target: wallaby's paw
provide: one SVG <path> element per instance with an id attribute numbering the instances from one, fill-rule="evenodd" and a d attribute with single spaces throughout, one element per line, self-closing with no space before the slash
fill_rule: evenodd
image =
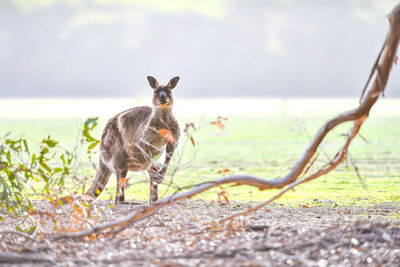
<path id="1" fill-rule="evenodd" d="M 116 196 L 114 202 L 116 204 L 123 204 L 125 201 L 125 199 L 123 195 L 121 196 Z"/>
<path id="2" fill-rule="evenodd" d="M 149 205 L 153 204 L 154 202 L 158 201 L 159 197 L 158 196 L 158 192 L 151 192 L 149 199 Z"/>
<path id="3" fill-rule="evenodd" d="M 163 182 L 164 177 L 165 175 L 165 171 L 161 170 L 162 171 L 159 171 L 154 168 L 149 171 L 150 178 L 150 182 L 153 184 L 157 185 Z"/>

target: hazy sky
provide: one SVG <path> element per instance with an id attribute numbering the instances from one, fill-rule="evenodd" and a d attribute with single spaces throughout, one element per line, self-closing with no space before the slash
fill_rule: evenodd
<path id="1" fill-rule="evenodd" d="M 164 82 L 177 75 L 182 77 L 177 89 L 181 97 L 323 97 L 328 96 L 343 97 L 355 97 L 359 95 L 388 29 L 387 15 L 398 2 L 393 0 L 276 0 L 272 1 L 260 0 L 113 0 L 70 1 L 32 0 L 1 0 L 0 5 L 0 97 L 127 97 L 142 96 L 146 90 L 151 90 L 147 84 L 146 75 L 152 75 Z M 400 70 L 396 66 L 392 72 L 387 89 L 387 97 L 400 97 Z"/>

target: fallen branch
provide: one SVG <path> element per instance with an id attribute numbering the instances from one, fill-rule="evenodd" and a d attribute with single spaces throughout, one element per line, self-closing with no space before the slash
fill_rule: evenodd
<path id="1" fill-rule="evenodd" d="M 372 107 L 378 99 L 386 86 L 392 66 L 395 61 L 400 35 L 400 5 L 397 5 L 389 16 L 390 28 L 382 49 L 372 69 L 365 87 L 367 89 L 374 74 L 375 78 L 374 82 L 368 91 L 364 89 L 361 96 L 359 107 L 342 113 L 330 120 L 321 127 L 315 135 L 301 157 L 286 176 L 272 180 L 266 180 L 258 177 L 246 175 L 235 175 L 227 176 L 223 178 L 199 184 L 186 191 L 177 193 L 160 200 L 151 205 L 146 206 L 132 215 L 120 220 L 96 226 L 80 232 L 59 236 L 53 239 L 58 240 L 66 238 L 80 238 L 92 235 L 101 234 L 108 235 L 117 233 L 139 220 L 152 215 L 160 208 L 174 202 L 192 197 L 214 187 L 224 184 L 249 185 L 262 190 L 273 188 L 285 188 L 276 195 L 270 199 L 244 211 L 225 218 L 219 221 L 222 222 L 233 219 L 234 217 L 246 215 L 272 202 L 280 197 L 288 191 L 300 184 L 310 181 L 328 173 L 339 165 L 343 160 L 347 154 L 348 148 L 354 138 L 358 133 L 360 128 L 367 117 Z M 306 166 L 311 163 L 316 152 L 321 143 L 329 132 L 338 125 L 350 121 L 355 121 L 342 148 L 339 150 L 334 158 L 324 166 L 304 179 L 296 181 L 300 175 L 304 174 Z"/>
<path id="2" fill-rule="evenodd" d="M 5 254 L 0 254 L 0 263 L 14 264 L 29 263 L 51 263 L 55 264 L 57 262 L 54 259 L 40 256 L 32 255 L 25 255 Z"/>
<path id="3" fill-rule="evenodd" d="M 19 231 L 7 230 L 3 230 L 5 231 L 0 231 L 0 235 L 4 235 L 8 234 L 17 235 L 21 236 L 27 239 L 29 239 L 33 241 L 37 241 L 36 240 L 27 234 Z"/>
<path id="4" fill-rule="evenodd" d="M 27 263 L 38 264 L 42 263 L 53 264 L 50 266 L 56 265 L 62 262 L 58 259 L 55 258 L 38 255 L 29 255 L 7 254 L 0 253 L 0 263 L 9 264 L 20 264 Z M 76 265 L 81 265 L 85 264 L 86 265 L 90 263 L 91 262 L 85 259 L 66 259 L 63 261 L 70 263 L 72 263 Z"/>

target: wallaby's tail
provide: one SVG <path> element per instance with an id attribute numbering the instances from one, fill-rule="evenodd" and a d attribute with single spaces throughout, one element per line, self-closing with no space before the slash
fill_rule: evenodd
<path id="1" fill-rule="evenodd" d="M 99 162 L 99 164 L 97 172 L 93 181 L 90 187 L 83 196 L 79 197 L 80 198 L 87 199 L 91 199 L 93 200 L 97 198 L 101 193 L 107 184 L 108 180 L 111 175 L 111 171 L 101 162 Z M 69 197 L 64 197 L 60 199 L 64 205 L 65 204 L 72 202 L 67 198 Z"/>
<path id="2" fill-rule="evenodd" d="M 111 174 L 110 170 L 101 162 L 99 162 L 99 164 L 97 172 L 95 177 L 90 187 L 85 194 L 95 199 L 99 196 L 107 184 L 108 181 Z"/>

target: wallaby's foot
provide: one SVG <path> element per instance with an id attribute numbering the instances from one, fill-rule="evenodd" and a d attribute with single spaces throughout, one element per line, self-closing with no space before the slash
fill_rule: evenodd
<path id="1" fill-rule="evenodd" d="M 152 204 L 158 200 L 158 185 L 156 182 L 155 184 L 153 180 L 151 180 L 150 187 L 150 193 L 149 200 L 149 204 Z"/>
<path id="2" fill-rule="evenodd" d="M 157 194 L 152 196 L 150 196 L 149 203 L 150 205 L 157 201 L 158 199 L 158 191 Z"/>
<path id="3" fill-rule="evenodd" d="M 115 198 L 115 204 L 125 204 L 124 201 L 125 203 L 125 199 L 124 195 L 120 195 L 119 197 L 118 194 Z"/>
<path id="4" fill-rule="evenodd" d="M 153 198 L 155 199 L 150 199 L 149 201 L 149 205 L 151 205 L 157 201 L 158 201 L 158 198 Z"/>
<path id="5" fill-rule="evenodd" d="M 158 191 L 153 192 L 155 191 L 151 192 L 151 194 L 149 200 L 149 204 L 153 204 L 154 202 L 158 201 L 159 197 L 158 196 Z"/>

